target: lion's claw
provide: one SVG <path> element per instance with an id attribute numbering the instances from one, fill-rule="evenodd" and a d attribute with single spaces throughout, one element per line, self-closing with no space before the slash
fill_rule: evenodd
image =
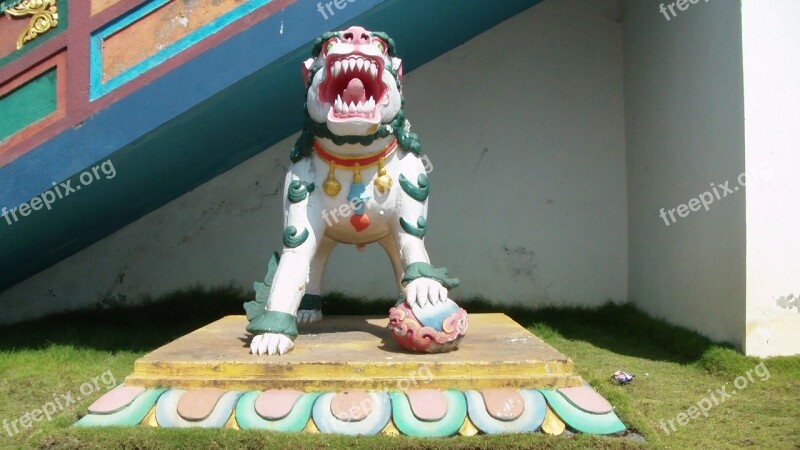
<path id="1" fill-rule="evenodd" d="M 442 284 L 435 280 L 426 278 L 419 278 L 410 282 L 405 288 L 405 298 L 409 304 L 417 304 L 421 308 L 428 304 L 435 305 L 448 299 L 448 290 Z"/>
<path id="2" fill-rule="evenodd" d="M 281 334 L 266 333 L 264 334 L 255 336 L 250 344 L 251 353 L 255 355 L 261 355 L 265 354 L 272 355 L 281 355 L 285 354 L 294 347 L 294 342 L 288 337 Z"/>

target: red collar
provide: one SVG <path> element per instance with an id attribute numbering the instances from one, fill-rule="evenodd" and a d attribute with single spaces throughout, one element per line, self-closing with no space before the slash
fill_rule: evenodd
<path id="1" fill-rule="evenodd" d="M 334 154 L 327 151 L 316 141 L 314 141 L 313 147 L 319 157 L 327 162 L 333 162 L 335 165 L 345 167 L 354 167 L 357 165 L 363 168 L 376 163 L 381 159 L 386 157 L 392 153 L 397 147 L 397 140 L 393 139 L 384 149 L 376 153 L 370 155 L 355 157 L 351 156 Z"/>

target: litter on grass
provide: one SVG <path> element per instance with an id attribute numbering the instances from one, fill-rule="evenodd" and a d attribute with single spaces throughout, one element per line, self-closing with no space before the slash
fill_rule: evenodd
<path id="1" fill-rule="evenodd" d="M 616 371 L 611 377 L 612 381 L 619 385 L 629 384 L 635 377 L 635 375 L 631 374 L 621 371 Z"/>

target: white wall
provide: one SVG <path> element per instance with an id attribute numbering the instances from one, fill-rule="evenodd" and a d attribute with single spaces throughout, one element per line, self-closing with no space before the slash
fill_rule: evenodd
<path id="1" fill-rule="evenodd" d="M 434 264 L 447 266 L 463 283 L 452 298 L 479 295 L 503 303 L 591 305 L 627 298 L 627 234 L 623 99 L 621 12 L 619 1 L 547 0 L 408 75 L 404 85 L 409 117 L 432 163 L 430 227 L 426 242 Z M 132 302 L 143 294 L 155 295 L 196 284 L 213 286 L 230 282 L 249 289 L 253 281 L 263 278 L 268 255 L 281 246 L 280 188 L 294 136 L 174 201 L 76 255 L 0 294 L 4 312 L 0 321 L 8 322 L 92 304 L 107 295 Z M 372 298 L 395 295 L 390 264 L 380 248 L 372 245 L 362 254 L 351 248 L 339 247 L 330 260 L 326 288 Z"/>
<path id="2" fill-rule="evenodd" d="M 635 304 L 654 315 L 693 329 L 715 339 L 744 346 L 745 298 L 745 193 L 736 192 L 711 204 L 709 212 L 702 209 L 667 225 L 659 215 L 661 207 L 670 210 L 711 189 L 710 184 L 735 183 L 745 166 L 742 83 L 741 11 L 739 1 L 700 1 L 667 20 L 659 11 L 660 0 L 627 0 L 625 4 L 624 56 L 625 60 L 625 105 L 630 241 L 629 296 Z"/>
<path id="3" fill-rule="evenodd" d="M 800 200 L 798 193 L 800 158 L 800 142 L 797 137 L 800 99 L 800 52 L 797 47 L 800 43 L 800 3 L 795 0 L 743 0 L 744 91 L 747 153 L 746 158 L 748 178 L 747 194 L 747 324 L 746 353 L 760 356 L 800 354 L 800 230 Z M 789 309 L 778 306 L 781 300 L 796 300 L 797 307 Z"/>

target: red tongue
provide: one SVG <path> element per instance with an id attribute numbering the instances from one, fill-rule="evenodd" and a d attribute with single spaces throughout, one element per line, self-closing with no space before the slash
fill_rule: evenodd
<path id="1" fill-rule="evenodd" d="M 353 78 L 349 83 L 342 96 L 342 100 L 349 105 L 351 102 L 357 104 L 361 102 L 362 103 L 366 101 L 366 95 L 364 86 L 361 80 L 357 78 Z"/>

